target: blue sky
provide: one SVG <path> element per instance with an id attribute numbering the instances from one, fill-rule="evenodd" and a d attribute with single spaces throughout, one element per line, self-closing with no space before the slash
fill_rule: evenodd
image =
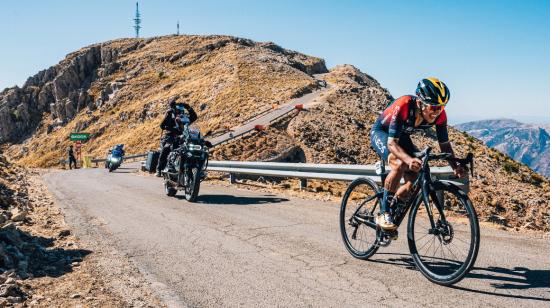
<path id="1" fill-rule="evenodd" d="M 550 123 L 550 71 L 550 1 L 324 1 L 158 1 L 139 1 L 143 22 L 142 37 L 175 34 L 177 19 L 180 23 L 181 34 L 227 34 L 262 41 L 272 41 L 286 48 L 324 58 L 329 67 L 344 63 L 352 64 L 375 78 L 395 96 L 413 93 L 419 78 L 430 76 L 438 77 L 449 85 L 452 95 L 447 109 L 451 123 L 474 119 L 504 117 Z M 136 1 L 117 0 L 75 1 L 20 1 L 2 2 L 0 9 L 0 89 L 15 85 L 22 85 L 28 77 L 58 62 L 68 53 L 90 44 L 117 38 L 134 36 L 132 24 Z"/>

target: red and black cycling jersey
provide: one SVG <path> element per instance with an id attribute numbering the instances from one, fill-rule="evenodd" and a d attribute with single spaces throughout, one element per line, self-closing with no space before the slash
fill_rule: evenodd
<path id="1" fill-rule="evenodd" d="M 407 95 L 394 100 L 387 109 L 384 110 L 375 123 L 375 127 L 383 130 L 388 133 L 388 137 L 398 139 L 403 133 L 408 135 L 420 130 L 425 130 L 435 125 L 436 129 L 437 138 L 440 143 L 448 142 L 447 119 L 445 111 L 444 109 L 432 124 L 423 120 L 421 124 L 416 127 L 414 126 L 416 117 L 418 110 L 415 96 Z"/>

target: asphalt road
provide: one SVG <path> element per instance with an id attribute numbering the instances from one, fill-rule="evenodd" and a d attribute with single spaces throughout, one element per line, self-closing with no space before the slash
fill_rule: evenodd
<path id="1" fill-rule="evenodd" d="M 70 171 L 51 171 L 44 175 L 45 182 L 58 201 L 75 233 L 84 240 L 104 243 L 129 258 L 157 293 L 170 306 L 255 306 L 320 306 L 324 307 L 363 306 L 525 306 L 550 307 L 550 239 L 530 237 L 482 227 L 481 248 L 474 270 L 453 288 L 439 286 L 429 282 L 413 267 L 404 236 L 387 248 L 381 248 L 371 261 L 356 260 L 348 254 L 341 241 L 338 225 L 338 204 L 285 197 L 231 187 L 217 186 L 203 183 L 197 203 L 188 203 L 183 199 L 166 197 L 163 192 L 162 181 L 156 178 L 135 173 L 134 169 L 124 167 L 110 174 L 104 169 L 82 169 Z"/>

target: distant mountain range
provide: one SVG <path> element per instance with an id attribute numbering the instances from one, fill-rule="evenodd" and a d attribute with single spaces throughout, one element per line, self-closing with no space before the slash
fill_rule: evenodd
<path id="1" fill-rule="evenodd" d="M 544 176 L 550 177 L 550 126 L 527 124 L 509 119 L 496 119 L 494 120 L 484 120 L 471 122 L 455 125 L 455 128 L 464 131 L 473 136 L 481 140 L 486 144 L 506 154 L 515 160 L 525 164 Z"/>

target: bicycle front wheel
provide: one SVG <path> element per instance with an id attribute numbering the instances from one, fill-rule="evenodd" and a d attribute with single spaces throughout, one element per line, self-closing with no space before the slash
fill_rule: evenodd
<path id="1" fill-rule="evenodd" d="M 377 184 L 366 178 L 358 178 L 351 183 L 346 191 L 342 200 L 340 214 L 340 228 L 344 244 L 349 253 L 356 258 L 366 260 L 378 250 L 377 231 L 375 220 L 375 210 L 379 202 L 380 194 Z"/>
<path id="2" fill-rule="evenodd" d="M 429 197 L 429 205 L 418 201 L 411 211 L 408 223 L 408 244 L 415 263 L 418 269 L 432 282 L 443 285 L 451 285 L 462 280 L 473 266 L 477 257 L 480 243 L 480 233 L 477 215 L 473 206 L 467 195 L 457 187 L 449 183 L 443 182 L 434 182 L 434 188 Z"/>

